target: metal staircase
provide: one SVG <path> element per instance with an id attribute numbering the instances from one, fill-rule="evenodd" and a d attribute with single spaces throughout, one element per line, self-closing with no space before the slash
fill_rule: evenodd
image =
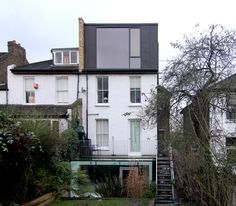
<path id="1" fill-rule="evenodd" d="M 156 191 L 155 206 L 162 205 L 175 205 L 175 196 L 173 183 L 174 181 L 174 174 L 172 156 L 172 150 L 170 146 L 167 151 L 165 151 L 161 149 L 158 151 L 157 160 L 157 184 Z"/>

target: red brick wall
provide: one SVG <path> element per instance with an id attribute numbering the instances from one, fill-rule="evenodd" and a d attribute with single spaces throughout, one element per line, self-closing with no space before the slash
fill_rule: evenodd
<path id="1" fill-rule="evenodd" d="M 2 55 L 0 55 L 0 84 L 5 83 L 7 83 L 7 66 L 14 64 L 18 66 L 26 64 L 28 64 L 28 62 L 26 58 L 26 52 L 24 48 L 19 44 L 16 43 L 16 41 L 9 41 L 8 44 L 8 52 Z"/>

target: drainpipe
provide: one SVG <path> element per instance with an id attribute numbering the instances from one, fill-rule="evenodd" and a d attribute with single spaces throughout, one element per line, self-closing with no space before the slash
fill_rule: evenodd
<path id="1" fill-rule="evenodd" d="M 79 98 L 79 82 L 80 84 L 79 77 L 80 79 L 79 71 L 77 73 L 77 101 Z"/>
<path id="2" fill-rule="evenodd" d="M 88 75 L 86 71 L 86 136 L 88 139 Z"/>

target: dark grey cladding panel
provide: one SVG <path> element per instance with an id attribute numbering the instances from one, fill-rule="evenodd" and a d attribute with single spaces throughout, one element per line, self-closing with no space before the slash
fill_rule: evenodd
<path id="1" fill-rule="evenodd" d="M 96 68 L 96 27 L 91 25 L 85 25 L 84 32 L 84 56 L 85 54 L 84 59 L 85 68 Z"/>
<path id="2" fill-rule="evenodd" d="M 158 66 L 158 29 L 157 25 L 143 25 L 145 26 L 141 26 L 141 68 L 157 68 Z"/>
<path id="3" fill-rule="evenodd" d="M 87 24 L 85 27 L 84 39 L 85 41 L 85 54 L 84 52 L 85 58 L 85 68 L 91 69 L 97 67 L 96 58 L 96 28 L 112 28 L 116 27 L 125 28 L 141 28 L 141 69 L 146 69 L 144 68 L 153 69 L 157 69 L 158 67 L 158 25 L 156 24 L 149 24 L 121 25 L 96 25 L 90 24 L 92 25 Z"/>

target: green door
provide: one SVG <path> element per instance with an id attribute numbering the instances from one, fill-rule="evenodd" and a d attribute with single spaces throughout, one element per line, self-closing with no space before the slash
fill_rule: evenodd
<path id="1" fill-rule="evenodd" d="M 130 152 L 140 152 L 140 120 L 134 119 L 136 120 L 130 120 Z"/>

